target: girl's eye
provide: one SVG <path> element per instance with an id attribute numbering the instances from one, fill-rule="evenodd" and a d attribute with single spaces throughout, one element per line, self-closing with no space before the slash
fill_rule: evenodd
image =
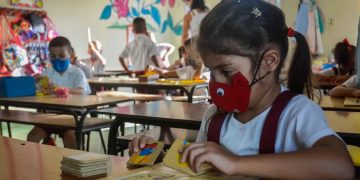
<path id="1" fill-rule="evenodd" d="M 223 70 L 221 72 L 224 76 L 229 77 L 231 75 L 231 71 Z"/>

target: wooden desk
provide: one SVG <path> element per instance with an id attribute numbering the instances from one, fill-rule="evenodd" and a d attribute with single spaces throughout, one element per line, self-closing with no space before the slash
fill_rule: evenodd
<path id="1" fill-rule="evenodd" d="M 355 112 L 335 111 L 326 111 L 324 112 L 329 124 L 329 126 L 341 136 L 347 144 L 353 145 L 360 146 L 360 112 Z"/>
<path id="2" fill-rule="evenodd" d="M 183 90 L 188 97 L 188 102 L 192 102 L 193 100 L 193 95 L 195 90 L 201 88 L 205 88 L 209 87 L 207 82 L 203 83 L 183 84 L 165 83 L 160 83 L 156 81 L 143 82 L 139 82 L 137 78 L 122 77 L 124 78 L 94 78 L 87 80 L 94 90 L 100 87 L 112 88 L 125 87 L 137 88 L 156 89 L 163 89 L 167 90 L 178 89 Z"/>
<path id="3" fill-rule="evenodd" d="M 201 121 L 205 112 L 206 112 L 211 105 L 202 103 L 193 104 L 189 103 L 168 101 L 156 101 L 158 102 L 153 102 L 137 104 L 104 109 L 96 111 L 97 113 L 102 114 L 113 115 L 117 117 L 116 121 L 136 123 L 143 124 L 148 124 L 156 126 L 164 126 L 168 127 L 188 129 L 197 130 L 200 128 Z"/>
<path id="4" fill-rule="evenodd" d="M 68 98 L 57 98 L 54 96 L 34 96 L 11 98 L 0 98 L 0 105 L 7 106 L 30 108 L 48 110 L 52 110 L 59 111 L 65 114 L 73 115 L 76 125 L 76 132 L 77 148 L 80 149 L 82 142 L 81 134 L 85 118 L 91 112 L 99 108 L 103 108 L 105 106 L 116 106 L 117 103 L 128 101 L 129 99 L 125 98 L 105 97 L 92 96 L 82 95 L 72 95 Z M 79 119 L 78 114 L 80 117 Z"/>
<path id="5" fill-rule="evenodd" d="M 112 76 L 116 77 L 120 76 L 129 75 L 129 73 L 125 71 L 105 71 L 104 73 L 98 74 L 93 74 L 94 77 L 112 77 Z"/>
<path id="6" fill-rule="evenodd" d="M 323 96 L 321 102 L 320 101 L 320 106 L 321 106 L 323 110 L 328 111 L 341 111 L 356 112 L 360 112 L 360 106 L 356 107 L 357 106 L 344 106 L 344 98 L 338 98 L 327 96 Z"/>
<path id="7" fill-rule="evenodd" d="M 160 101 L 156 102 L 152 102 L 120 107 L 105 109 L 96 111 L 101 114 L 115 115 L 116 117 L 112 124 L 109 132 L 108 147 L 108 154 L 116 154 L 117 150 L 121 145 L 117 138 L 119 126 L 121 129 L 121 135 L 124 136 L 124 123 L 127 122 L 152 125 L 164 127 L 180 128 L 184 129 L 199 130 L 203 116 L 208 109 L 212 105 L 208 104 L 195 104 L 179 102 L 167 101 Z"/>
<path id="8" fill-rule="evenodd" d="M 66 175 L 61 175 L 60 163 L 64 155 L 68 155 L 80 153 L 85 153 L 82 151 L 74 150 L 45 145 L 23 141 L 0 136 L 0 169 L 1 179 L 7 179 L 12 180 L 19 179 L 36 180 L 45 179 L 43 180 L 49 179 L 53 180 L 76 179 L 75 177 Z M 112 179 L 117 177 L 121 174 L 128 171 L 126 164 L 128 158 L 121 157 L 111 156 L 112 169 L 112 173 L 103 179 Z"/>
<path id="9" fill-rule="evenodd" d="M 358 134 L 360 138 L 360 113 L 358 112 L 353 112 L 335 111 L 326 111 L 324 112 L 327 119 L 330 127 L 335 131 L 339 133 L 347 133 Z"/>

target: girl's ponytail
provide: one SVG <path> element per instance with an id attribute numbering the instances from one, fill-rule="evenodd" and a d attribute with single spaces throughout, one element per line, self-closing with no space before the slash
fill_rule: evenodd
<path id="1" fill-rule="evenodd" d="M 288 73 L 288 88 L 292 91 L 299 93 L 307 94 L 307 96 L 311 99 L 313 99 L 312 84 L 312 76 L 311 63 L 309 47 L 305 38 L 302 34 L 298 32 L 294 32 L 293 36 L 295 37 L 296 41 L 296 47 L 292 62 Z"/>

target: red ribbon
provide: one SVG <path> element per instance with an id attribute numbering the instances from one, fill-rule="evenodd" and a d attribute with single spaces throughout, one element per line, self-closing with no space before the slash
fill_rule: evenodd
<path id="1" fill-rule="evenodd" d="M 348 46 L 350 46 L 350 44 L 347 38 L 346 38 L 341 42 L 344 44 Z"/>
<path id="2" fill-rule="evenodd" d="M 288 37 L 294 37 L 295 33 L 294 28 L 293 30 L 290 26 L 288 29 Z"/>

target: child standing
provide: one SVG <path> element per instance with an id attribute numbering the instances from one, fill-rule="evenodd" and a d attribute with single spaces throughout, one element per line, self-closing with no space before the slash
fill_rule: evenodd
<path id="1" fill-rule="evenodd" d="M 309 48 L 305 39 L 301 34 L 290 29 L 286 26 L 284 15 L 280 9 L 261 0 L 226 0 L 220 2 L 204 19 L 201 26 L 198 48 L 206 66 L 210 69 L 212 78 L 209 85 L 211 97 L 216 107 L 209 110 L 201 126 L 196 143 L 179 150 L 182 155 L 182 162 L 187 161 L 192 169 L 197 172 L 201 164 L 209 163 L 225 174 L 289 179 L 296 178 L 302 179 L 319 178 L 351 178 L 355 175 L 351 159 L 344 144 L 328 126 L 322 110 L 319 106 L 303 95 L 304 91 L 311 96 L 311 73 Z M 288 76 L 288 87 L 281 86 L 279 82 L 279 75 L 288 51 L 288 40 L 287 35 L 295 37 L 297 45 Z M 129 144 L 130 152 L 137 151 L 146 143 L 154 140 L 150 136 L 141 136 Z"/>
<path id="2" fill-rule="evenodd" d="M 72 52 L 70 42 L 67 38 L 59 36 L 51 40 L 49 44 L 49 48 L 51 59 L 51 64 L 52 66 L 44 70 L 42 76 L 47 76 L 54 85 L 58 87 L 65 87 L 69 88 L 71 94 L 90 94 L 90 88 L 88 83 L 83 72 L 78 68 L 72 65 L 71 66 L 70 57 Z M 35 126 L 28 135 L 27 140 L 33 142 L 39 143 L 43 139 L 49 135 L 55 133 L 60 135 L 63 139 L 64 147 L 76 149 L 75 130 L 69 130 L 65 131 L 38 126 Z"/>
<path id="3" fill-rule="evenodd" d="M 159 63 L 157 57 L 157 50 L 156 45 L 149 37 L 147 31 L 145 19 L 141 18 L 142 17 L 138 17 L 133 20 L 133 30 L 135 37 L 133 41 L 128 44 L 122 52 L 119 58 L 120 63 L 127 72 L 136 71 L 141 71 L 145 70 L 147 66 L 152 65 L 159 67 Z M 125 61 L 127 59 L 133 65 L 131 65 Z"/>

